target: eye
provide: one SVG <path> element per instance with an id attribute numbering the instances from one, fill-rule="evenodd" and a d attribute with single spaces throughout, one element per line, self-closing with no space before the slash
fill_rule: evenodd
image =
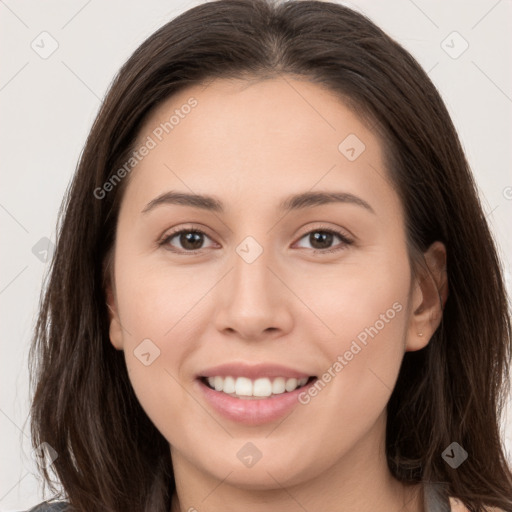
<path id="1" fill-rule="evenodd" d="M 198 229 L 183 229 L 172 232 L 165 237 L 158 245 L 167 246 L 172 252 L 183 252 L 193 254 L 201 250 L 205 237 L 209 239 L 209 237 L 202 231 Z M 175 249 L 172 242 L 175 238 L 177 243 L 181 244 L 181 248 Z"/>
<path id="2" fill-rule="evenodd" d="M 206 239 L 212 239 L 201 230 L 196 228 L 183 228 L 167 234 L 159 243 L 160 246 L 165 246 L 170 250 L 177 253 L 187 253 L 192 255 L 197 253 L 204 249 L 203 244 Z M 354 242 L 343 233 L 332 229 L 322 228 L 318 228 L 308 232 L 299 239 L 301 240 L 308 237 L 308 239 L 313 246 L 311 250 L 315 253 L 333 253 L 344 249 Z M 330 247 L 336 237 L 342 242 L 333 248 Z M 176 243 L 181 245 L 181 247 L 176 247 Z"/>
<path id="3" fill-rule="evenodd" d="M 344 249 L 353 243 L 353 240 L 349 239 L 344 233 L 334 230 L 325 228 L 317 228 L 303 235 L 300 240 L 307 238 L 313 246 L 312 248 L 314 253 L 333 253 Z M 338 238 L 342 242 L 339 244 L 333 248 L 330 247 L 334 238 Z"/>

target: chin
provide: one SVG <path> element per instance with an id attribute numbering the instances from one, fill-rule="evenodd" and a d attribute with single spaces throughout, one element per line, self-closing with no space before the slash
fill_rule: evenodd
<path id="1" fill-rule="evenodd" d="M 222 480 L 226 479 L 226 482 L 240 489 L 258 491 L 270 490 L 302 484 L 312 477 L 312 467 L 302 459 L 300 465 L 284 457 L 280 457 L 276 453 L 276 457 L 280 460 L 265 460 L 264 456 L 251 467 L 246 467 L 237 460 L 235 465 L 231 461 L 224 461 L 219 471 L 219 464 L 212 468 L 205 469 L 209 472 L 218 480 Z"/>

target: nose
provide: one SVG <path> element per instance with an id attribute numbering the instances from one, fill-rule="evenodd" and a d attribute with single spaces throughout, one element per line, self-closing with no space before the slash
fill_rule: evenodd
<path id="1" fill-rule="evenodd" d="M 247 341 L 255 341 L 278 337 L 292 330 L 293 318 L 291 310 L 293 295 L 285 284 L 286 278 L 281 275 L 280 268 L 269 255 L 269 251 L 265 250 L 253 261 L 243 258 L 238 253 L 233 256 L 231 271 L 226 275 L 218 289 L 218 305 L 216 309 L 215 325 L 220 332 L 229 333 Z"/>

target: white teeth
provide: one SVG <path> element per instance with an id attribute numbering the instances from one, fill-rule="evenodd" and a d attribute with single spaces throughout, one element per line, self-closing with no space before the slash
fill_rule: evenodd
<path id="1" fill-rule="evenodd" d="M 269 397 L 272 393 L 272 384 L 268 378 L 260 378 L 255 380 L 253 386 L 253 396 L 262 397 Z"/>
<path id="2" fill-rule="evenodd" d="M 243 377 L 238 377 L 235 382 L 235 393 L 240 396 L 253 396 L 253 385 L 251 380 L 247 378 Z M 223 378 L 221 377 L 215 377 L 218 378 Z"/>
<path id="3" fill-rule="evenodd" d="M 223 387 L 224 379 L 221 377 L 220 376 L 216 376 L 214 379 L 214 387 L 216 391 L 223 391 Z"/>
<path id="4" fill-rule="evenodd" d="M 235 393 L 235 379 L 232 377 L 230 377 L 229 376 L 224 379 L 223 392 L 228 393 L 226 394 Z"/>
<path id="5" fill-rule="evenodd" d="M 281 394 L 285 392 L 285 384 L 286 382 L 284 378 L 279 377 L 279 378 L 274 379 L 273 383 L 272 384 L 272 393 L 275 394 Z"/>
<path id="6" fill-rule="evenodd" d="M 272 380 L 268 378 L 259 378 L 254 381 L 245 377 L 240 377 L 236 378 L 229 376 L 227 377 L 215 376 L 207 378 L 209 386 L 217 391 L 221 391 L 227 394 L 246 397 L 268 397 L 293 391 L 299 387 L 303 386 L 309 381 L 307 377 L 301 379 L 278 377 Z"/>
<path id="7" fill-rule="evenodd" d="M 297 388 L 298 381 L 294 378 L 291 378 L 287 380 L 285 386 L 286 391 L 290 392 Z"/>

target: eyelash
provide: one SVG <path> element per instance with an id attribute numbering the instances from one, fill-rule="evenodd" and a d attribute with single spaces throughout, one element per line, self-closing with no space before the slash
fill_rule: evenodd
<path id="1" fill-rule="evenodd" d="M 327 233 L 337 236 L 341 241 L 341 247 L 330 249 L 310 249 L 314 253 L 321 253 L 319 254 L 334 253 L 346 249 L 346 247 L 352 245 L 354 241 L 350 239 L 344 234 L 336 230 L 320 227 L 309 231 L 302 235 L 299 239 L 300 240 L 306 236 L 316 232 Z M 177 235 L 184 233 L 193 233 L 205 235 L 205 237 L 210 238 L 204 231 L 196 228 L 184 228 L 173 231 L 165 236 L 158 244 L 160 246 L 166 245 Z M 168 250 L 177 254 L 182 254 L 193 255 L 201 253 L 204 249 L 192 250 L 177 250 L 173 248 L 168 248 Z"/>

